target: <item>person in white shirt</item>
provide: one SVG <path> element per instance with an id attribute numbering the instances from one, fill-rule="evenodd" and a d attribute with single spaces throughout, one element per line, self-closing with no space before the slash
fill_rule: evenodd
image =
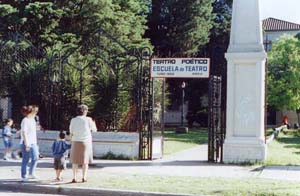
<path id="1" fill-rule="evenodd" d="M 21 173 L 22 181 L 28 181 L 28 179 L 36 179 L 35 170 L 36 169 L 39 155 L 37 142 L 36 123 L 35 119 L 34 118 L 36 114 L 32 106 L 23 106 L 21 110 L 21 111 L 24 116 L 24 117 L 21 123 L 21 143 L 22 156 Z M 29 176 L 27 176 L 27 166 L 29 162 L 29 159 L 31 159 L 29 172 Z"/>
<path id="2" fill-rule="evenodd" d="M 78 165 L 82 165 L 82 182 L 86 182 L 87 178 L 88 164 L 92 162 L 92 138 L 91 131 L 97 131 L 96 125 L 94 121 L 89 117 L 87 117 L 88 109 L 87 105 L 79 105 L 77 108 L 77 116 L 71 120 L 69 129 L 71 138 L 71 147 L 70 160 L 72 164 L 73 176 L 73 183 L 77 182 Z"/>

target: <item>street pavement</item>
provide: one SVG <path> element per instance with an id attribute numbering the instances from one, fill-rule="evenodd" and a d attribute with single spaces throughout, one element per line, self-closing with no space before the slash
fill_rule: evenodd
<path id="1" fill-rule="evenodd" d="M 50 194 L 44 195 L 46 194 L 30 193 L 16 192 L 8 191 L 0 190 L 0 196 L 58 196 L 58 194 Z M 62 196 L 67 196 L 65 195 L 59 195 Z"/>
<path id="2" fill-rule="evenodd" d="M 104 160 L 96 160 L 91 166 L 90 172 L 97 172 L 97 174 L 108 174 L 119 175 L 120 177 L 128 175 L 150 175 L 173 176 L 184 176 L 221 178 L 260 178 L 291 181 L 300 181 L 300 166 L 269 166 L 265 167 L 261 166 L 245 166 L 218 164 L 212 164 L 207 162 L 207 145 L 201 145 L 196 147 L 153 161 L 126 161 Z M 37 170 L 37 174 L 39 177 L 39 181 L 35 183 L 20 183 L 20 168 L 21 160 L 14 160 L 8 161 L 0 160 L 0 190 L 7 188 L 7 190 L 17 190 L 19 189 L 26 192 L 30 191 L 37 192 L 41 190 L 48 193 L 60 193 L 68 195 L 72 192 L 72 195 L 77 195 L 73 191 L 78 190 L 78 195 L 86 191 L 87 189 L 73 189 L 71 190 L 58 185 L 52 181 L 55 177 L 55 173 L 52 167 L 52 158 L 46 158 L 40 159 Z M 132 196 L 142 194 L 138 192 L 118 191 L 114 190 L 94 189 L 88 189 L 91 193 L 88 195 L 101 195 L 100 192 L 106 196 L 113 195 Z M 63 172 L 64 182 L 70 182 L 72 178 L 71 168 Z M 141 195 L 157 195 L 157 194 L 147 193 Z M 169 195 L 167 194 L 159 194 L 160 195 Z M 28 190 L 25 190 L 27 186 Z"/>

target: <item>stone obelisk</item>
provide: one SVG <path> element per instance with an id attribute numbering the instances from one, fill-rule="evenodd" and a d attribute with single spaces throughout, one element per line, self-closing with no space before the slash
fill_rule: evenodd
<path id="1" fill-rule="evenodd" d="M 224 144 L 224 163 L 252 162 L 265 160 L 266 156 L 266 147 L 264 135 L 264 122 L 265 100 L 265 62 L 267 56 L 263 47 L 262 24 L 260 18 L 260 0 L 233 0 L 233 8 L 231 28 L 230 43 L 226 56 L 228 64 L 227 77 L 227 110 L 226 133 L 226 138 Z"/>

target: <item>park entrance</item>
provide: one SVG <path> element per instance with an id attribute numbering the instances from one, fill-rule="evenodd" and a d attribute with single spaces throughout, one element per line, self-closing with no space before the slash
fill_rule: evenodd
<path id="1" fill-rule="evenodd" d="M 167 78 L 194 79 L 209 80 L 208 87 L 208 117 L 207 121 L 208 143 L 208 162 L 223 162 L 223 144 L 225 137 L 226 107 L 224 99 L 225 95 L 221 93 L 224 92 L 222 85 L 222 77 L 210 75 L 210 59 L 204 58 L 153 58 L 151 61 L 151 77 L 154 78 L 154 84 L 158 81 L 162 81 L 162 92 L 160 97 L 156 95 L 153 100 L 154 116 L 157 116 L 156 112 L 159 105 L 161 108 L 161 118 L 163 122 L 157 125 L 156 121 L 157 117 L 153 119 L 153 131 L 157 133 L 160 129 L 160 134 L 163 138 L 165 128 L 164 123 L 165 103 L 164 98 L 165 84 L 164 80 Z M 181 125 L 180 129 L 184 131 L 183 120 L 185 116 L 182 108 Z M 182 92 L 183 99 L 182 104 L 184 101 L 184 88 L 185 84 L 183 81 L 182 87 L 183 91 Z M 156 100 L 161 98 L 160 103 Z M 158 94 L 154 92 L 153 95 Z"/>
<path id="2" fill-rule="evenodd" d="M 39 116 L 44 129 L 51 130 L 67 130 L 70 120 L 75 114 L 75 109 L 78 104 L 85 103 L 91 107 L 91 116 L 95 118 L 98 130 L 105 132 L 135 132 L 139 134 L 139 160 L 151 160 L 162 152 L 154 146 L 162 147 L 161 140 L 157 140 L 165 126 L 159 125 L 160 134 L 156 135 L 157 124 L 157 115 L 161 114 L 163 120 L 164 108 L 164 102 L 156 102 L 158 96 L 164 95 L 155 94 L 157 85 L 157 78 L 177 77 L 182 78 L 209 79 L 209 94 L 208 145 L 208 160 L 212 162 L 222 162 L 222 148 L 225 135 L 225 109 L 222 98 L 221 76 L 209 76 L 209 59 L 200 58 L 170 59 L 152 59 L 152 66 L 150 70 L 151 50 L 147 48 L 138 48 L 125 46 L 115 37 L 100 28 L 86 39 L 81 41 L 80 47 L 74 47 L 70 44 L 61 45 L 53 43 L 46 47 L 36 46 L 30 39 L 18 32 L 12 32 L 2 37 L 0 41 L 0 95 L 2 99 L 0 106 L 1 118 L 13 117 L 17 123 L 21 121 L 20 109 L 22 105 L 33 104 L 40 106 Z M 5 105 L 2 100 L 6 100 Z M 159 108 L 163 109 L 157 112 Z"/>

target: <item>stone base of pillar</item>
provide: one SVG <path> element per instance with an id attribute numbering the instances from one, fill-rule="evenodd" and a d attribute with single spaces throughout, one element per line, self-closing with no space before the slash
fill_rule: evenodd
<path id="1" fill-rule="evenodd" d="M 246 163 L 248 162 L 253 163 L 258 162 L 265 161 L 267 153 L 267 147 L 264 141 L 258 138 L 240 137 L 232 137 L 234 138 L 226 139 L 223 146 L 223 152 L 224 154 L 223 159 L 224 163 Z"/>

